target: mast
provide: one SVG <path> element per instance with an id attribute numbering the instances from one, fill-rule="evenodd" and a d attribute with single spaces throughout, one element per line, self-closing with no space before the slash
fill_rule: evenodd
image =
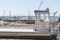
<path id="1" fill-rule="evenodd" d="M 9 24 L 10 24 L 11 12 L 10 10 L 9 13 Z"/>
<path id="2" fill-rule="evenodd" d="M 30 22 L 31 17 L 30 19 L 30 11 L 28 10 L 29 15 L 28 19 Z"/>
<path id="3" fill-rule="evenodd" d="M 4 18 L 5 16 L 5 9 L 4 11 Z"/>
<path id="4" fill-rule="evenodd" d="M 28 9 L 29 16 L 28 17 L 28 22 L 31 23 L 31 19 L 30 12 Z"/>
<path id="5" fill-rule="evenodd" d="M 11 17 L 11 11 L 9 11 L 9 17 Z"/>

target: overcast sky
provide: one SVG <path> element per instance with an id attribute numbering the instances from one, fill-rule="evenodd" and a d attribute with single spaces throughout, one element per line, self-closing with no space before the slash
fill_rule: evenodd
<path id="1" fill-rule="evenodd" d="M 4 9 L 5 11 L 5 16 L 9 16 L 9 11 L 11 11 L 11 16 L 25 16 L 29 15 L 29 12 L 27 11 L 30 11 L 30 15 L 33 16 L 34 14 L 34 10 L 37 10 L 38 9 L 41 2 L 42 1 L 44 2 L 42 4 L 40 10 L 45 10 L 43 9 L 49 8 L 51 13 L 55 13 L 53 12 L 58 11 L 58 12 L 57 16 L 60 12 L 59 8 L 60 10 L 60 0 L 4 0 L 0 0 L 0 15 L 3 16 L 4 14 Z"/>

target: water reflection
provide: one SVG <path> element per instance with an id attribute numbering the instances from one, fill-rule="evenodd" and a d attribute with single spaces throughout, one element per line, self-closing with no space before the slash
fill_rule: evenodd
<path id="1" fill-rule="evenodd" d="M 46 39 L 0 39 L 1 40 L 48 40 Z M 59 40 L 60 40 L 60 36 L 59 38 L 58 36 L 56 40 Z M 56 39 L 47 39 L 50 40 L 54 40 Z"/>
<path id="2" fill-rule="evenodd" d="M 57 38 L 57 40 L 60 40 L 60 35 L 58 35 Z"/>
<path id="3" fill-rule="evenodd" d="M 1 40 L 34 40 L 32 39 L 0 39 Z"/>
<path id="4" fill-rule="evenodd" d="M 43 40 L 43 39 L 0 39 L 0 40 Z M 44 39 L 45 40 L 45 39 Z"/>
<path id="5" fill-rule="evenodd" d="M 0 39 L 1 40 L 43 40 L 41 39 Z"/>

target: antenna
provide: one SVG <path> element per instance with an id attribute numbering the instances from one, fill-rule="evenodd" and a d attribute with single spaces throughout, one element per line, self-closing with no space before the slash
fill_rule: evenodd
<path id="1" fill-rule="evenodd" d="M 39 6 L 38 11 L 40 9 L 43 2 L 42 0 Z"/>

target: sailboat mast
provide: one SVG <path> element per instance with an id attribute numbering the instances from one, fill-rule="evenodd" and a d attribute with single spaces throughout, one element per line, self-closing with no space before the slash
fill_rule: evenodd
<path id="1" fill-rule="evenodd" d="M 4 18 L 5 16 L 5 9 L 4 11 Z"/>
<path id="2" fill-rule="evenodd" d="M 30 20 L 30 11 L 28 9 L 29 16 L 28 20 Z"/>
<path id="3" fill-rule="evenodd" d="M 11 17 L 11 11 L 9 11 L 9 17 Z"/>

